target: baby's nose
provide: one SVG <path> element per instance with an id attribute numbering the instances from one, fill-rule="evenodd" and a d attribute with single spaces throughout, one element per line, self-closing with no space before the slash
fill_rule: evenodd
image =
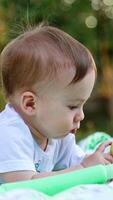
<path id="1" fill-rule="evenodd" d="M 80 112 L 79 110 L 79 112 L 75 114 L 74 121 L 75 122 L 79 122 L 83 120 L 84 118 L 84 113 L 82 109 Z"/>

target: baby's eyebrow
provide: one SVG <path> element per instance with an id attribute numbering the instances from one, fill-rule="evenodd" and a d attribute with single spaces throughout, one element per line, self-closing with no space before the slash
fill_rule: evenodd
<path id="1" fill-rule="evenodd" d="M 68 101 L 73 103 L 76 102 L 81 103 L 87 100 L 83 99 L 68 99 Z"/>

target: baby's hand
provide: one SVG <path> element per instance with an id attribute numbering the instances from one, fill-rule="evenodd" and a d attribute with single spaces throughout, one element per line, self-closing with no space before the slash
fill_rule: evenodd
<path id="1" fill-rule="evenodd" d="M 113 141 L 106 141 L 101 144 L 99 146 L 94 153 L 85 157 L 81 164 L 83 167 L 87 167 L 89 166 L 101 164 L 105 165 L 108 164 L 113 163 L 113 156 L 109 153 L 111 152 L 107 153 L 104 153 L 105 148 L 113 143 L 111 142 Z"/>
<path id="2" fill-rule="evenodd" d="M 113 157 L 113 141 L 110 148 L 110 153 Z"/>

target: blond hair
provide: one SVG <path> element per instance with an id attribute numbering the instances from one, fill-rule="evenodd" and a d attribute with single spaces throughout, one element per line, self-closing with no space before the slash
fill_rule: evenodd
<path id="1" fill-rule="evenodd" d="M 24 88 L 30 89 L 34 85 L 41 80 L 51 79 L 58 76 L 62 71 L 66 69 L 71 67 L 75 68 L 75 75 L 71 83 L 74 83 L 82 79 L 86 74 L 89 69 L 95 69 L 95 64 L 91 54 L 88 49 L 79 42 L 66 33 L 59 29 L 54 27 L 48 26 L 42 26 L 34 28 L 33 30 L 27 31 L 9 43 L 4 49 L 1 54 L 1 60 L 0 64 L 2 79 L 3 86 L 7 97 L 13 94 L 17 90 Z"/>

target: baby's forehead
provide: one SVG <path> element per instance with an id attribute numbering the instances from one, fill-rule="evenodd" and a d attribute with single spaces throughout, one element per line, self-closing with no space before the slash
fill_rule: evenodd
<path id="1" fill-rule="evenodd" d="M 51 100 L 57 102 L 61 104 L 59 105 L 83 105 L 87 100 L 90 96 L 94 85 L 95 76 L 93 71 L 87 73 L 85 77 L 79 81 L 78 81 L 74 83 L 70 83 L 69 85 L 65 85 L 63 81 L 63 85 L 60 81 L 52 85 L 52 84 L 50 85 L 48 81 L 48 86 L 46 83 L 46 86 L 42 88 L 41 93 L 41 99 L 43 99 L 43 101 L 51 102 Z"/>
<path id="2" fill-rule="evenodd" d="M 51 89 L 58 89 L 67 87 L 69 85 L 73 79 L 73 76 L 74 78 L 76 72 L 75 71 L 75 67 L 67 67 L 69 68 L 64 68 L 63 70 L 63 68 L 56 72 L 51 74 L 47 74 L 47 76 L 46 76 L 40 80 L 37 80 L 37 84 L 36 82 L 35 87 L 43 89 L 45 89 L 45 90 L 50 88 Z"/>

